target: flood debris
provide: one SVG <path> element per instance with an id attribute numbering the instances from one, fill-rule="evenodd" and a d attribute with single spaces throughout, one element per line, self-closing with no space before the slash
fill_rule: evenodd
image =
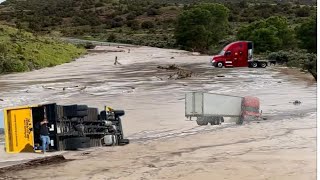
<path id="1" fill-rule="evenodd" d="M 178 71 L 173 74 L 169 75 L 169 78 L 167 79 L 172 79 L 176 80 L 179 79 L 183 79 L 191 77 L 193 73 L 191 72 L 193 71 L 180 69 Z"/>
<path id="2" fill-rule="evenodd" d="M 23 170 L 26 169 L 34 168 L 39 166 L 43 167 L 44 166 L 58 164 L 66 162 L 71 161 L 70 159 L 66 159 L 63 155 L 54 155 L 56 156 L 52 156 L 36 159 L 32 160 L 25 163 L 19 164 L 14 165 L 1 168 L 0 169 L 0 175 L 10 172 Z"/>
<path id="3" fill-rule="evenodd" d="M 81 157 L 82 156 L 90 155 L 90 152 L 83 152 L 85 153 L 81 153 Z"/>
<path id="4" fill-rule="evenodd" d="M 182 69 L 175 64 L 171 64 L 173 65 L 164 66 L 160 66 L 160 65 L 156 67 L 159 69 L 173 70 Z"/>
<path id="5" fill-rule="evenodd" d="M 158 168 L 153 164 L 147 164 L 148 167 L 153 168 Z"/>
<path id="6" fill-rule="evenodd" d="M 0 101 L 4 101 L 4 99 L 0 99 Z"/>
<path id="7" fill-rule="evenodd" d="M 223 75 L 217 75 L 217 77 L 226 77 Z"/>
<path id="8" fill-rule="evenodd" d="M 301 101 L 297 100 L 294 101 L 290 103 L 293 103 L 295 105 L 300 105 L 301 103 Z"/>
<path id="9" fill-rule="evenodd" d="M 43 85 L 42 85 L 42 88 L 52 90 L 55 89 L 51 87 L 47 87 Z"/>
<path id="10" fill-rule="evenodd" d="M 157 66 L 158 69 L 163 69 L 169 71 L 176 71 L 168 76 L 168 79 L 172 79 L 176 80 L 179 79 L 183 79 L 191 77 L 193 77 L 191 76 L 195 74 L 191 71 L 186 69 L 184 69 L 180 67 L 175 64 L 170 64 L 172 65 L 164 66 Z"/>

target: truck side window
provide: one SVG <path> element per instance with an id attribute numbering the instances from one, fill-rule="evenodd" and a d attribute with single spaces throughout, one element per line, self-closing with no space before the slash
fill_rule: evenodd
<path id="1" fill-rule="evenodd" d="M 231 55 L 231 51 L 227 51 L 225 54 L 226 56 L 230 56 Z"/>

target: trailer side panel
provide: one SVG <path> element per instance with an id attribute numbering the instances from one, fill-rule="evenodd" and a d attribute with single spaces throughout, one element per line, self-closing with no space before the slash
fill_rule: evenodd
<path id="1" fill-rule="evenodd" d="M 186 110 L 185 115 L 188 116 L 226 116 L 233 117 L 240 116 L 242 108 L 242 102 L 243 98 L 241 97 L 224 95 L 220 94 L 205 93 L 199 92 L 191 92 L 186 94 L 185 98 L 186 97 L 185 101 L 186 105 Z"/>
<path id="2" fill-rule="evenodd" d="M 218 94 L 204 93 L 203 96 L 203 112 L 204 116 L 218 115 L 219 116 L 240 116 L 241 112 L 242 97 L 230 96 Z"/>

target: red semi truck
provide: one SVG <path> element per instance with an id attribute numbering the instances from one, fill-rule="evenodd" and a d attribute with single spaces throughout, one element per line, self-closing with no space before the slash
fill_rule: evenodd
<path id="1" fill-rule="evenodd" d="M 257 68 L 259 67 L 264 68 L 268 65 L 268 61 L 258 60 L 253 60 L 253 42 L 249 41 L 237 41 L 231 43 L 224 47 L 222 51 L 217 55 L 214 55 L 212 59 L 210 59 L 210 63 L 214 66 L 219 68 L 226 67 L 248 67 Z"/>

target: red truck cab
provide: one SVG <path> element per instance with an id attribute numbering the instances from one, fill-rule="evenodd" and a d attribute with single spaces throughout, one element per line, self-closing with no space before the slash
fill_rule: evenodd
<path id="1" fill-rule="evenodd" d="M 219 67 L 219 68 L 226 67 L 255 67 L 253 68 L 261 67 L 265 68 L 267 66 L 267 62 L 263 61 L 253 60 L 253 42 L 249 41 L 237 41 L 231 43 L 224 47 L 222 51 L 217 55 L 214 55 L 212 59 L 210 59 L 212 66 Z"/>

